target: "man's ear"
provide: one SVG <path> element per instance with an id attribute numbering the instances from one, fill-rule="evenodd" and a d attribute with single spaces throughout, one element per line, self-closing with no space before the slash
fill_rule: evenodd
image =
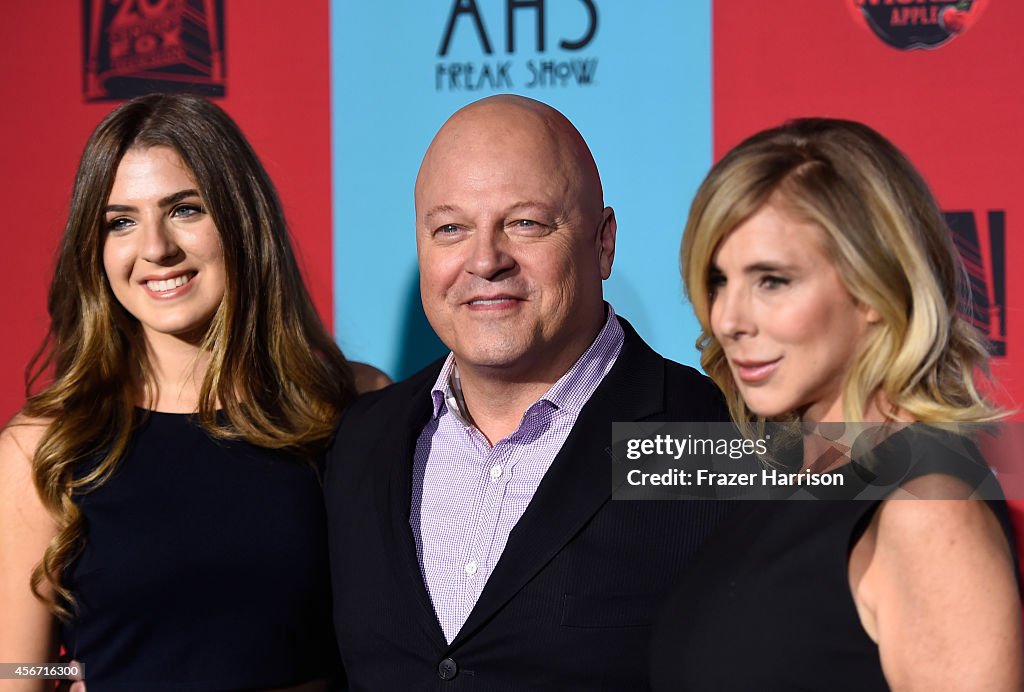
<path id="1" fill-rule="evenodd" d="M 602 212 L 601 223 L 598 230 L 599 258 L 602 280 L 610 277 L 615 254 L 615 244 L 617 228 L 614 210 L 610 207 L 605 207 Z"/>

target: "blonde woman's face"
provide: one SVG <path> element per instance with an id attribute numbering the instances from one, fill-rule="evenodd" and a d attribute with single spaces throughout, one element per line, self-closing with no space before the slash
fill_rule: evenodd
<path id="1" fill-rule="evenodd" d="M 226 284 L 223 248 L 217 228 L 208 212 L 190 173 L 175 151 L 166 147 L 128 150 L 119 164 L 104 214 L 103 265 L 112 291 L 123 307 L 139 321 L 150 344 L 169 338 L 198 343 L 223 299 Z"/>
<path id="2" fill-rule="evenodd" d="M 725 237 L 713 256 L 710 277 L 711 308 L 710 319 L 713 334 L 723 348 L 735 382 L 749 409 L 768 418 L 796 411 L 806 421 L 842 421 L 842 382 L 850 363 L 862 345 L 867 330 L 879 318 L 874 310 L 858 304 L 843 285 L 836 267 L 826 249 L 824 231 L 814 225 L 797 221 L 769 203 Z"/>

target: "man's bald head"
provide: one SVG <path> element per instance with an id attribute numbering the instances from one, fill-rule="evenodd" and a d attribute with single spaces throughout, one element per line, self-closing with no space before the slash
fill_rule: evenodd
<path id="1" fill-rule="evenodd" d="M 438 169 L 447 170 L 447 165 L 457 169 L 460 157 L 486 152 L 498 159 L 502 151 L 509 149 L 527 151 L 552 179 L 552 184 L 565 185 L 564 192 L 589 214 L 599 215 L 604 206 L 603 192 L 597 167 L 589 147 L 573 124 L 559 111 L 539 101 L 518 95 L 504 94 L 487 97 L 469 104 L 452 115 L 437 133 L 424 156 L 416 181 L 417 213 L 421 188 Z"/>

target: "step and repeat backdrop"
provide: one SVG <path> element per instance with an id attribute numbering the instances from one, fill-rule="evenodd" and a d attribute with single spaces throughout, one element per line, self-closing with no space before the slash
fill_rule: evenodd
<path id="1" fill-rule="evenodd" d="M 514 92 L 545 101 L 565 112 L 591 145 L 619 225 L 617 256 L 606 297 L 659 352 L 695 365 L 697 326 L 682 295 L 676 255 L 691 195 L 714 159 L 747 135 L 795 116 L 822 115 L 863 120 L 890 138 L 920 167 L 937 195 L 970 273 L 974 322 L 989 337 L 1001 402 L 1019 408 L 1024 398 L 1024 277 L 1013 271 L 1021 240 L 1024 139 L 1024 4 L 1010 0 L 501 0 L 45 0 L 13 0 L 0 9 L 2 128 L 5 136 L 0 197 L 7 212 L 0 266 L 7 288 L 0 293 L 5 335 L 0 342 L 0 417 L 14 414 L 24 397 L 24 368 L 46 332 L 46 294 L 79 154 L 93 126 L 118 102 L 147 91 L 193 90 L 213 97 L 240 123 L 278 185 L 316 304 L 348 356 L 374 364 L 400 379 L 445 352 L 421 313 L 414 243 L 413 185 L 421 157 L 438 126 L 458 107 L 491 93 Z"/>

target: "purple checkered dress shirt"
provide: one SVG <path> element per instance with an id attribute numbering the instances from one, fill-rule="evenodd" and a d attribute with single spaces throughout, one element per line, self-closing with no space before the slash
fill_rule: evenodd
<path id="1" fill-rule="evenodd" d="M 606 323 L 592 344 L 566 373 L 525 412 L 518 429 L 492 446 L 480 431 L 466 421 L 459 408 L 461 397 L 457 367 L 450 354 L 432 390 L 433 415 L 418 438 L 414 459 L 410 523 L 415 540 L 420 568 L 438 620 L 449 643 L 453 640 L 473 609 L 504 549 L 510 532 L 527 508 L 542 479 L 572 429 L 581 410 L 615 362 L 623 346 L 623 331 L 609 305 Z"/>

